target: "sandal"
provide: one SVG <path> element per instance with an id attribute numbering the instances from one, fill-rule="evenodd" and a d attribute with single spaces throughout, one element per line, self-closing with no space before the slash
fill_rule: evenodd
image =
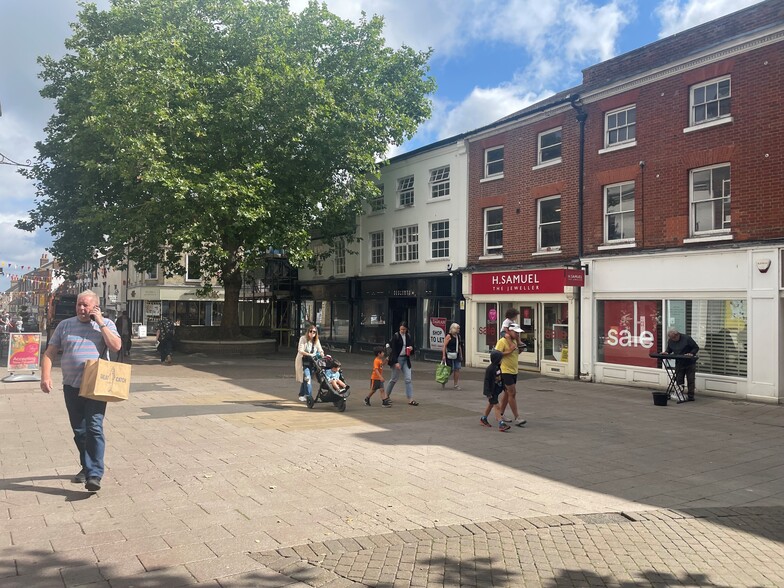
<path id="1" fill-rule="evenodd" d="M 414 406 L 419 406 L 419 403 L 417 401 L 413 400 L 412 400 L 408 402 L 409 405 Z"/>

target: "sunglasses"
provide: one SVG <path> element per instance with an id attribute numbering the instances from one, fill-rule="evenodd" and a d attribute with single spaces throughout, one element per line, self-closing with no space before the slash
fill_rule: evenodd
<path id="1" fill-rule="evenodd" d="M 317 333 L 317 331 L 315 330 L 311 330 L 308 332 L 313 333 Z"/>

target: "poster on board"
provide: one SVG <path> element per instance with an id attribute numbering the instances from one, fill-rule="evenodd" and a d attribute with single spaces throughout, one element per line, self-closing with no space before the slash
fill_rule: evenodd
<path id="1" fill-rule="evenodd" d="M 440 350 L 442 349 L 446 333 L 446 318 L 432 317 L 431 316 L 429 326 L 429 348 L 432 350 Z"/>
<path id="2" fill-rule="evenodd" d="M 41 333 L 10 333 L 8 364 L 8 371 L 35 371 L 39 369 L 40 359 L 40 353 Z"/>

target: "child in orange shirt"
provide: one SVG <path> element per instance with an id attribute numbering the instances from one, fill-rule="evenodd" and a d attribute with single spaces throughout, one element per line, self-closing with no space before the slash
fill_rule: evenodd
<path id="1" fill-rule="evenodd" d="M 384 386 L 383 369 L 385 350 L 383 347 L 376 347 L 374 350 L 375 356 L 373 364 L 373 370 L 371 374 L 371 389 L 369 393 L 365 398 L 364 401 L 367 406 L 371 405 L 370 399 L 379 388 L 381 391 L 382 406 L 389 407 L 390 405 Z"/>

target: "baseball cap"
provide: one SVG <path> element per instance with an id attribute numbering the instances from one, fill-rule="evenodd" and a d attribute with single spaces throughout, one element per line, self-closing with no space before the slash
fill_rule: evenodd
<path id="1" fill-rule="evenodd" d="M 511 323 L 507 326 L 508 330 L 514 331 L 519 333 L 523 332 L 523 329 L 516 323 Z"/>

